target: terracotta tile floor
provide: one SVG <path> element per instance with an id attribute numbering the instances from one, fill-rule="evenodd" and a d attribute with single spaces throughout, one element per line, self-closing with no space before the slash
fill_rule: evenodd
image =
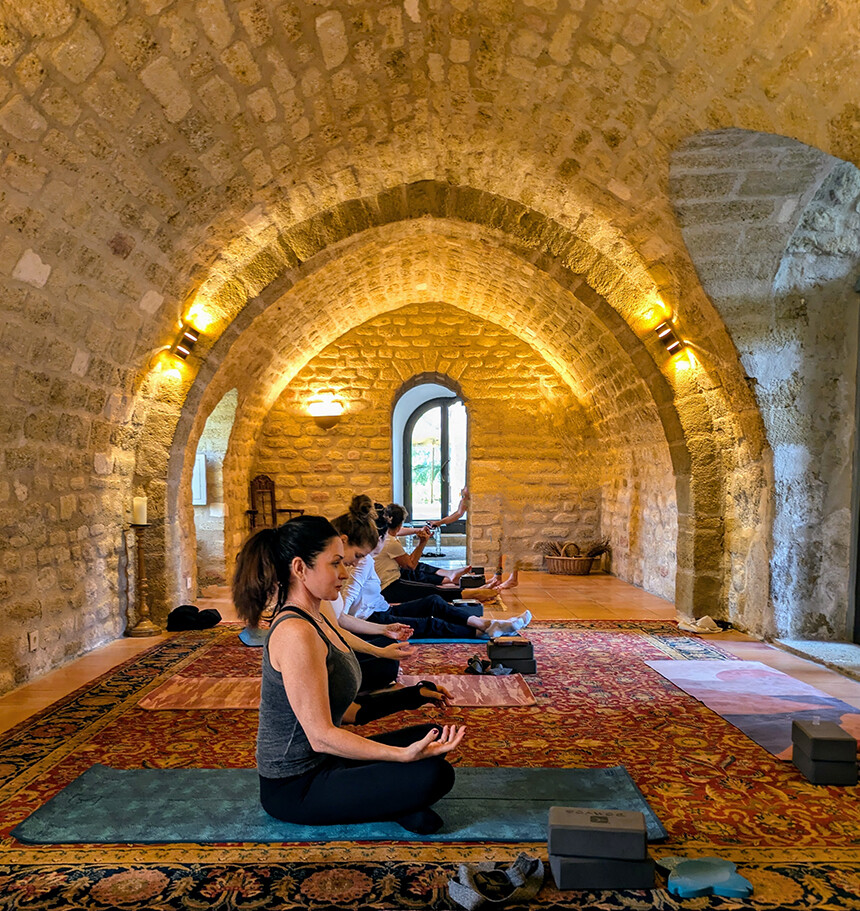
<path id="1" fill-rule="evenodd" d="M 503 593 L 504 609 L 488 612 L 496 616 L 509 616 L 529 609 L 536 620 L 611 619 L 626 620 L 674 620 L 676 615 L 671 603 L 604 574 L 577 577 L 528 572 L 520 573 L 520 587 Z M 120 639 L 99 648 L 61 668 L 0 698 L 0 731 L 5 730 L 155 643 L 163 637 L 144 639 Z M 734 631 L 712 637 L 741 659 L 759 661 L 812 685 L 855 706 L 860 708 L 860 683 L 817 664 Z M 225 621 L 237 619 L 228 591 L 225 587 L 209 589 L 197 603 L 200 608 L 216 607 Z"/>

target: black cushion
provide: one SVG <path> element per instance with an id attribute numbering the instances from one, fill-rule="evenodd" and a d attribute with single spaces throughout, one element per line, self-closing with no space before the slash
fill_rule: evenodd
<path id="1" fill-rule="evenodd" d="M 221 621 L 221 614 L 216 609 L 211 608 L 200 611 L 195 605 L 185 604 L 176 608 L 169 613 L 167 620 L 167 631 L 199 630 L 206 629 L 213 627 Z"/>

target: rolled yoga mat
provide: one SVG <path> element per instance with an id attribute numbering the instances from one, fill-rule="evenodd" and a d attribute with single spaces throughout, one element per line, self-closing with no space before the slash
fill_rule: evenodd
<path id="1" fill-rule="evenodd" d="M 12 834 L 19 841 L 32 844 L 200 843 L 371 841 L 421 842 L 432 841 L 546 842 L 549 807 L 555 805 L 643 811 L 649 839 L 665 838 L 667 833 L 624 767 L 585 769 L 531 768 L 457 768 L 454 789 L 434 806 L 446 822 L 441 832 L 425 836 L 409 833 L 394 822 L 384 822 L 316 827 L 285 823 L 271 817 L 259 806 L 259 780 L 255 769 L 150 769 L 118 770 L 95 764 L 16 827 Z"/>

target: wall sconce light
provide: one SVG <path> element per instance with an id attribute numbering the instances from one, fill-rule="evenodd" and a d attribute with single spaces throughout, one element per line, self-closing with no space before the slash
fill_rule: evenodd
<path id="1" fill-rule="evenodd" d="M 308 411 L 318 426 L 323 429 L 330 429 L 338 423 L 346 409 L 342 400 L 338 398 L 331 392 L 322 392 L 308 402 Z"/>
<path id="2" fill-rule="evenodd" d="M 183 322 L 178 337 L 171 347 L 170 353 L 181 359 L 185 360 L 193 349 L 201 333 L 190 322 Z"/>
<path id="3" fill-rule="evenodd" d="M 666 320 L 659 324 L 655 329 L 656 334 L 670 355 L 676 354 L 684 347 L 684 343 L 677 334 L 674 326 L 670 321 Z"/>

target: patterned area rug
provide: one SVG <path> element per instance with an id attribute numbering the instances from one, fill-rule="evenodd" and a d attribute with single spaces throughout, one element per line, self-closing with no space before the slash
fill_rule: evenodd
<path id="1" fill-rule="evenodd" d="M 464 767 L 504 765 L 574 767 L 624 765 L 670 832 L 667 842 L 654 850 L 654 855 L 719 855 L 735 861 L 757 891 L 748 902 L 724 899 L 675 900 L 664 892 L 558 893 L 548 880 L 530 908 L 844 909 L 860 907 L 860 830 L 856 810 L 859 788 L 815 787 L 791 766 L 775 759 L 724 720 L 644 665 L 648 660 L 702 658 L 731 660 L 716 644 L 680 634 L 671 623 L 579 622 L 534 624 L 530 629 L 540 674 L 528 680 L 538 704 L 508 708 L 452 707 L 445 718 L 467 724 L 467 737 L 455 760 Z M 334 843 L 326 845 L 190 845 L 29 847 L 15 842 L 8 833 L 20 821 L 96 761 L 119 768 L 252 767 L 257 716 L 251 711 L 143 711 L 137 701 L 173 676 L 248 676 L 261 654 L 237 643 L 235 629 L 176 634 L 6 733 L 0 744 L 0 907 L 53 911 L 72 909 L 272 909 L 277 908 L 452 909 L 445 887 L 460 860 L 512 860 L 521 849 L 545 856 L 546 843 L 422 845 Z M 456 673 L 475 650 L 471 644 L 423 645 L 409 673 Z M 437 719 L 429 708 L 366 726 L 369 734 L 390 725 Z"/>

